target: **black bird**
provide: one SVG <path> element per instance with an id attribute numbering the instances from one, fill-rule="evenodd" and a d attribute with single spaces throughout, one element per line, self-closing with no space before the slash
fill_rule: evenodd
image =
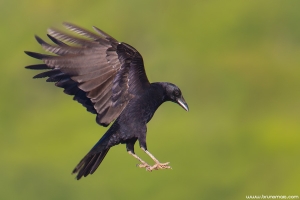
<path id="1" fill-rule="evenodd" d="M 147 150 L 146 139 L 146 125 L 151 119 L 154 113 L 159 106 L 166 101 L 171 101 L 176 103 L 188 111 L 188 106 L 183 97 L 180 90 L 176 85 L 166 82 L 160 82 L 150 83 L 146 75 L 142 57 L 136 49 L 125 43 L 119 42 L 98 28 L 93 27 L 97 34 L 86 30 L 70 23 L 63 23 L 66 28 L 82 36 L 78 37 L 53 29 L 48 29 L 48 37 L 57 45 L 50 45 L 37 36 L 35 37 L 39 44 L 47 51 L 57 55 L 48 55 L 25 51 L 26 54 L 34 58 L 42 60 L 44 64 L 31 65 L 26 67 L 27 69 L 42 70 L 49 70 L 38 74 L 33 78 L 41 78 L 48 77 L 47 82 L 54 82 L 57 87 L 64 88 L 64 93 L 71 95 L 75 95 L 73 99 L 79 102 L 90 112 L 97 115 L 96 119 L 97 123 L 105 127 L 114 121 L 112 125 L 108 130 L 84 158 L 79 163 L 73 171 L 78 179 L 94 173 L 112 146 L 125 143 L 128 153 L 140 161 L 139 167 L 144 168 L 148 171 L 172 168 L 166 163 L 161 163 Z M 134 144 L 138 139 L 141 149 L 154 160 L 155 164 L 151 166 L 137 156 L 134 152 Z"/>

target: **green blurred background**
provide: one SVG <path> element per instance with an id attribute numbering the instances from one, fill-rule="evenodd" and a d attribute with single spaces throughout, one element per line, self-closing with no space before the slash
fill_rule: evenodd
<path id="1" fill-rule="evenodd" d="M 251 1 L 176 1 L 149 0 L 141 1 L 77 1 L 67 0 L 63 1 L 31 0 L 26 1 L 2 0 L 0 4 L 1 39 L 0 132 L 1 160 L 0 199 L 138 199 L 246 199 L 246 195 L 300 195 L 300 68 L 300 1 L 255 0 Z M 136 167 L 137 160 L 128 155 L 123 144 L 113 148 L 95 174 L 77 182 L 71 174 L 73 168 L 98 140 L 107 129 L 95 124 L 95 117 L 59 89 L 44 80 L 32 80 L 35 72 L 24 69 L 24 66 L 39 62 L 25 55 L 24 50 L 42 52 L 41 48 L 34 39 L 34 33 L 46 39 L 46 29 L 51 26 L 60 28 L 63 21 L 71 22 L 90 29 L 92 25 L 99 27 L 119 40 L 126 42 L 138 49 L 143 56 L 148 76 L 151 81 L 167 81 L 175 83 L 181 88 L 190 108 L 190 112 L 186 112 L 175 104 L 167 103 L 162 106 L 148 125 L 148 149 L 162 162 L 170 161 L 174 170 L 163 170 L 150 173 Z M 152 162 L 136 145 L 136 153 L 147 161 Z"/>

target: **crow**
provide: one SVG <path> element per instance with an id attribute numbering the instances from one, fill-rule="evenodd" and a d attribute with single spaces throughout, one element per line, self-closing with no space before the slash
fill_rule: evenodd
<path id="1" fill-rule="evenodd" d="M 72 98 L 81 104 L 90 112 L 97 115 L 96 122 L 100 125 L 105 127 L 114 122 L 103 136 L 79 163 L 75 168 L 72 173 L 77 175 L 77 180 L 94 173 L 101 163 L 112 146 L 120 144 L 126 144 L 127 152 L 141 162 L 137 166 L 151 172 L 152 170 L 165 169 L 170 169 L 169 162 L 165 163 L 160 163 L 147 149 L 146 140 L 147 124 L 151 119 L 159 106 L 166 101 L 170 101 L 178 104 L 188 112 L 188 106 L 183 97 L 181 91 L 176 85 L 166 82 L 158 82 L 150 83 L 146 75 L 141 54 L 134 48 L 128 44 L 118 41 L 101 30 L 93 26 L 94 33 L 70 23 L 62 23 L 69 30 L 79 35 L 76 36 L 51 28 L 47 30 L 47 35 L 54 44 L 49 44 L 36 35 L 35 38 L 45 51 L 52 53 L 53 55 L 42 54 L 33 52 L 25 51 L 26 54 L 34 58 L 42 60 L 44 64 L 39 64 L 27 66 L 24 68 L 36 70 L 48 70 L 34 76 L 33 78 L 47 78 L 46 82 L 55 82 L 55 85 L 64 89 L 64 93 L 75 96 Z M 134 149 L 134 145 L 138 139 L 140 147 L 155 163 L 152 167 L 135 154 Z"/>

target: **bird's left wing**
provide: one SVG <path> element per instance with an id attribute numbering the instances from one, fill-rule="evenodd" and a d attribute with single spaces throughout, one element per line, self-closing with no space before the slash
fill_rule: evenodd
<path id="1" fill-rule="evenodd" d="M 33 78 L 39 78 L 48 77 L 47 82 L 56 82 L 56 86 L 64 88 L 64 92 L 70 95 L 74 95 L 74 99 L 86 107 L 88 111 L 97 115 L 97 122 L 101 125 L 106 126 L 116 119 L 127 105 L 130 100 L 141 93 L 150 84 L 148 80 L 144 69 L 142 57 L 134 48 L 127 44 L 119 42 L 99 29 L 95 27 L 94 28 L 98 34 L 93 33 L 84 29 L 69 23 L 64 23 L 65 27 L 84 37 L 78 37 L 53 29 L 48 29 L 48 37 L 57 45 L 51 45 L 36 36 L 36 39 L 46 51 L 50 52 L 57 55 L 48 55 L 25 51 L 25 53 L 32 57 L 42 60 L 45 64 L 32 65 L 25 67 L 31 69 L 47 69 L 49 70 L 38 74 Z"/>

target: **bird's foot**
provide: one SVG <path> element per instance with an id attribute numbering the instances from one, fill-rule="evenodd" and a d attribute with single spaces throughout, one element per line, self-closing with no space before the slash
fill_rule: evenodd
<path id="1" fill-rule="evenodd" d="M 169 163 L 171 162 L 167 162 L 165 163 L 157 163 L 152 166 L 148 168 L 146 168 L 146 170 L 151 172 L 151 171 L 155 170 L 164 169 L 172 169 L 170 165 L 169 167 Z"/>
<path id="2" fill-rule="evenodd" d="M 146 168 L 147 172 L 149 170 L 147 169 L 151 167 L 151 166 L 145 162 L 143 162 L 141 163 L 136 165 L 137 167 L 142 168 Z"/>

